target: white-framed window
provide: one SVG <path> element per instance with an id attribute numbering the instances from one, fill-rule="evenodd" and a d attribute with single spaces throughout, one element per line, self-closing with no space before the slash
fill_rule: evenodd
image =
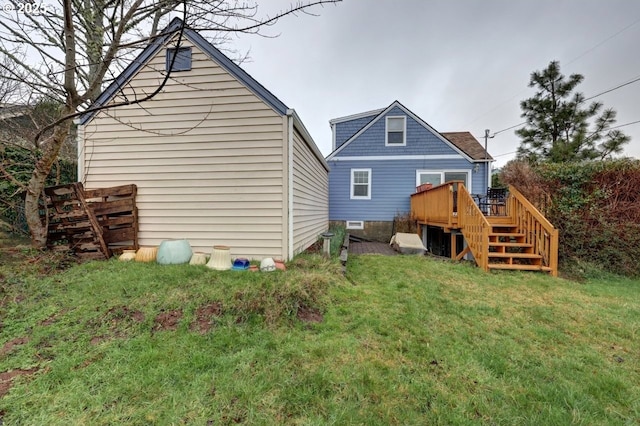
<path id="1" fill-rule="evenodd" d="M 406 146 L 406 116 L 387 116 L 386 121 L 385 146 Z"/>
<path id="2" fill-rule="evenodd" d="M 470 171 L 445 171 L 444 176 L 445 182 L 450 181 L 462 181 L 467 189 L 471 189 L 469 184 L 470 180 Z"/>
<path id="3" fill-rule="evenodd" d="M 445 182 L 456 180 L 457 181 L 463 181 L 465 186 L 469 189 L 470 175 L 470 171 L 466 170 L 416 170 L 416 186 L 426 183 L 431 183 L 434 187 Z"/>
<path id="4" fill-rule="evenodd" d="M 371 169 L 351 169 L 351 182 L 350 189 L 351 187 L 350 198 L 353 199 L 371 199 Z"/>
<path id="5" fill-rule="evenodd" d="M 364 228 L 364 221 L 346 221 L 346 229 L 351 230 L 363 230 Z"/>
<path id="6" fill-rule="evenodd" d="M 443 183 L 443 172 L 439 171 L 429 171 L 417 170 L 416 175 L 416 186 L 423 185 L 421 184 L 429 183 L 435 186 L 439 185 Z"/>

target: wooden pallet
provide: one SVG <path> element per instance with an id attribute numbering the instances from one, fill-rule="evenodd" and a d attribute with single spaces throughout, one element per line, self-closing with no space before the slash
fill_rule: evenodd
<path id="1" fill-rule="evenodd" d="M 137 188 L 134 184 L 85 191 L 80 182 L 45 189 L 47 200 L 48 235 L 47 247 L 54 250 L 67 250 L 72 251 L 83 260 L 100 259 L 108 259 L 112 253 L 118 253 L 125 249 L 138 249 L 138 240 L 137 236 L 138 222 L 136 203 Z"/>
<path id="2" fill-rule="evenodd" d="M 137 186 L 133 184 L 121 186 L 88 190 L 84 191 L 86 201 L 97 219 L 102 229 L 103 237 L 109 248 L 114 253 L 120 253 L 125 249 L 138 249 L 138 213 L 136 205 Z"/>
<path id="3" fill-rule="evenodd" d="M 102 229 L 84 197 L 84 192 L 81 183 L 75 183 L 51 187 L 45 189 L 47 208 L 47 219 L 48 227 L 47 248 L 55 250 L 70 250 L 83 260 L 100 259 L 107 259 L 111 256 L 109 249 L 102 235 Z"/>

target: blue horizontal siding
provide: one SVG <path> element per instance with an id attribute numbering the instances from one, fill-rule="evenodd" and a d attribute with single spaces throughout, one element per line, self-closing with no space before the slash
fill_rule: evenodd
<path id="1" fill-rule="evenodd" d="M 462 158 L 458 160 L 389 160 L 367 161 L 330 161 L 329 186 L 329 220 L 391 221 L 397 213 L 405 213 L 410 211 L 410 195 L 415 192 L 417 170 L 473 170 L 473 164 Z M 372 191 L 370 200 L 354 200 L 350 199 L 351 168 L 370 168 L 372 176 Z M 486 189 L 482 174 L 472 172 L 472 193 L 484 193 Z"/>
<path id="2" fill-rule="evenodd" d="M 386 116 L 406 116 L 403 110 L 398 107 L 395 107 L 384 116 L 379 118 L 373 125 L 346 146 L 337 156 L 345 156 L 416 155 L 460 155 L 449 144 L 441 140 L 439 136 L 430 131 L 411 117 L 407 116 L 406 129 L 406 146 L 401 146 L 395 147 L 385 146 Z"/>
<path id="3" fill-rule="evenodd" d="M 477 173 L 472 173 L 472 188 L 471 193 L 476 194 L 486 194 L 487 187 L 489 186 L 488 184 L 486 172 L 487 168 L 487 163 L 478 163 L 479 169 Z"/>
<path id="4" fill-rule="evenodd" d="M 336 135 L 335 139 L 336 145 L 334 148 L 335 149 L 339 148 L 345 142 L 375 118 L 377 114 L 372 114 L 371 116 L 359 118 L 341 123 L 336 123 L 335 128 L 335 133 Z"/>

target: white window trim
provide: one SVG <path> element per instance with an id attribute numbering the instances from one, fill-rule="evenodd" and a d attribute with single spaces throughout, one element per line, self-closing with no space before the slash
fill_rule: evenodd
<path id="1" fill-rule="evenodd" d="M 364 228 L 364 221 L 354 220 L 348 220 L 345 222 L 345 226 L 347 230 L 363 230 Z"/>
<path id="2" fill-rule="evenodd" d="M 358 168 L 356 169 L 351 169 L 350 190 L 350 199 L 369 200 L 371 199 L 372 187 L 372 175 L 371 168 Z M 358 196 L 354 195 L 354 176 L 355 172 L 359 172 L 364 171 L 368 172 L 368 194 L 365 196 Z"/>
<path id="3" fill-rule="evenodd" d="M 420 169 L 416 171 L 416 186 L 420 186 L 420 176 L 422 173 L 435 174 L 440 174 L 442 183 L 445 183 L 444 178 L 445 180 L 445 173 L 467 173 L 467 189 L 471 192 L 472 179 L 472 175 L 470 170 L 458 169 L 431 170 L 426 169 Z"/>
<path id="4" fill-rule="evenodd" d="M 406 116 L 387 116 L 385 119 L 385 146 L 393 146 L 391 147 L 400 146 L 406 146 L 406 140 L 407 134 L 406 130 L 407 124 L 406 126 L 407 119 L 406 121 Z M 389 119 L 402 119 L 403 121 L 403 142 L 402 144 L 398 144 L 394 143 L 389 144 L 388 139 L 388 123 Z"/>

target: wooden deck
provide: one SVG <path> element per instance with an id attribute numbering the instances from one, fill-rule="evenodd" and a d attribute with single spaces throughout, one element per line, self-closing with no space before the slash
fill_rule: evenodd
<path id="1" fill-rule="evenodd" d="M 486 271 L 494 269 L 526 270 L 547 272 L 554 276 L 558 274 L 558 230 L 515 188 L 510 186 L 507 197 L 503 201 L 487 203 L 483 212 L 478 205 L 478 199 L 472 196 L 461 181 L 451 181 L 411 196 L 411 211 L 420 226 L 433 226 L 438 227 L 451 234 L 452 258 L 461 259 L 466 253 L 471 253 L 479 267 Z M 453 231 L 459 231 L 463 234 L 466 244 L 461 253 L 456 255 L 455 237 Z"/>

